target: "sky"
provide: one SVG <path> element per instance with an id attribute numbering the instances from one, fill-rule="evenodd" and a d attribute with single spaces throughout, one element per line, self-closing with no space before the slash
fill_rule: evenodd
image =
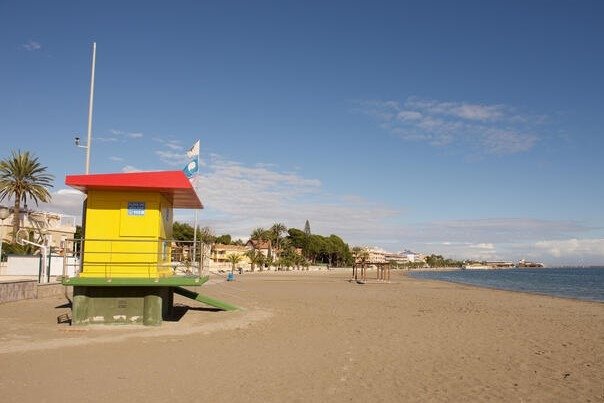
<path id="1" fill-rule="evenodd" d="M 97 43 L 91 173 L 173 170 L 185 167 L 187 149 L 200 139 L 202 163 L 197 191 L 206 208 L 199 214 L 200 225 L 212 227 L 216 233 L 246 238 L 254 228 L 280 223 L 301 229 L 308 219 L 314 234 L 339 234 L 348 244 L 483 260 L 536 260 L 551 265 L 604 265 L 604 135 L 604 1 L 194 1 L 0 1 L 0 9 L 0 159 L 17 150 L 33 152 L 55 177 L 52 202 L 43 209 L 79 216 L 82 196 L 65 186 L 65 175 L 84 173 L 85 151 L 74 146 L 74 136 L 86 139 L 92 41 Z M 178 210 L 177 220 L 192 222 L 194 212 Z"/>

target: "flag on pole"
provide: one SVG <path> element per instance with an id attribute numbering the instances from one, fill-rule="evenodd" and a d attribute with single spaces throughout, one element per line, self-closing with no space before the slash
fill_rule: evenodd
<path id="1" fill-rule="evenodd" d="M 199 171 L 199 163 L 200 143 L 199 139 L 187 152 L 187 157 L 189 161 L 183 170 L 186 176 L 190 179 Z"/>
<path id="2" fill-rule="evenodd" d="M 200 146 L 200 142 L 198 139 L 191 148 L 187 152 L 188 164 L 184 167 L 183 171 L 192 184 L 193 188 L 196 190 L 195 176 L 199 171 L 199 162 Z M 193 234 L 193 260 L 196 260 L 197 252 L 197 229 L 198 223 L 197 210 L 195 210 L 195 218 Z M 201 277 L 203 268 L 201 263 L 199 269 L 199 276 Z M 203 247 L 201 259 L 202 258 L 201 262 L 203 262 Z"/>

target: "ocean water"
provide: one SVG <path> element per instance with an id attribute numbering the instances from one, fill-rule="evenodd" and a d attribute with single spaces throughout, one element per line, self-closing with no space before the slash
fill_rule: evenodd
<path id="1" fill-rule="evenodd" d="M 409 276 L 420 279 L 433 279 L 498 289 L 517 291 L 577 299 L 604 302 L 604 268 L 543 268 L 541 269 L 515 269 L 481 270 L 431 271 L 411 272 Z"/>

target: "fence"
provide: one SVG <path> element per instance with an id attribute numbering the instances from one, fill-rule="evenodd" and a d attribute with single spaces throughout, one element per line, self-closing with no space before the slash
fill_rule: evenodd
<path id="1" fill-rule="evenodd" d="M 200 241 L 160 240 L 135 239 L 131 240 L 117 239 L 77 239 L 73 240 L 66 240 L 66 244 L 63 248 L 64 272 L 77 276 L 81 275 L 89 277 L 103 277 L 107 278 L 116 277 L 155 278 L 175 275 L 201 275 L 207 270 L 209 259 L 209 246 Z M 75 260 L 69 260 L 68 250 L 73 250 Z"/>
<path id="2" fill-rule="evenodd" d="M 46 266 L 48 269 L 45 274 L 46 281 L 42 281 L 42 255 L 9 255 L 5 266 L 0 273 L 2 276 L 23 276 L 32 277 L 37 276 L 39 282 L 48 282 L 51 277 L 63 276 L 64 264 L 64 257 L 61 255 L 51 254 L 47 256 Z M 70 268 L 66 275 L 70 276 L 75 276 L 75 269 L 79 264 L 78 259 L 70 255 L 67 259 Z"/>

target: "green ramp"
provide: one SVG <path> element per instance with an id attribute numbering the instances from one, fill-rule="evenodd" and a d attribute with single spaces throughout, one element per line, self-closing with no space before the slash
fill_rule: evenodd
<path id="1" fill-rule="evenodd" d="M 174 287 L 174 292 L 185 297 L 192 299 L 210 306 L 218 308 L 225 311 L 232 311 L 240 308 L 222 301 L 211 298 L 189 290 L 181 287 Z"/>

